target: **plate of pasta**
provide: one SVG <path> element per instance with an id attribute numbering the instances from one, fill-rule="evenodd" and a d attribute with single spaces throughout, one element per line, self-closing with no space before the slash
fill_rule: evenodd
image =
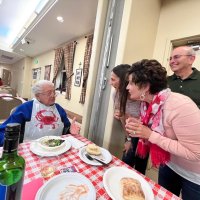
<path id="1" fill-rule="evenodd" d="M 61 200 L 65 199 L 65 200 L 69 199 L 78 200 L 96 200 L 96 192 L 94 187 L 90 180 L 81 174 L 76 172 L 67 172 L 69 173 L 60 174 L 52 178 L 43 185 L 38 191 L 36 195 L 35 200 L 47 200 L 52 199 Z"/>

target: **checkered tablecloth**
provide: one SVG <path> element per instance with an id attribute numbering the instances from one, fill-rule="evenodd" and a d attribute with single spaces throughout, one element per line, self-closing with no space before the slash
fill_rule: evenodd
<path id="1" fill-rule="evenodd" d="M 111 162 L 108 166 L 92 166 L 85 163 L 79 158 L 78 153 L 79 150 L 72 147 L 70 150 L 63 154 L 58 156 L 57 158 L 53 157 L 51 161 L 59 167 L 61 168 L 65 167 L 74 166 L 78 169 L 79 172 L 85 176 L 91 181 L 94 186 L 96 190 L 97 198 L 99 200 L 111 199 L 106 192 L 103 185 L 103 175 L 106 169 L 107 169 L 114 166 L 123 166 L 128 168 L 133 169 L 114 156 Z M 39 162 L 40 158 L 36 155 L 31 152 L 29 146 L 30 148 L 30 143 L 22 143 L 19 147 L 19 154 L 23 156 L 26 161 L 26 169 L 25 173 L 24 184 L 28 183 L 40 177 L 41 177 L 39 167 Z M 149 178 L 142 175 L 148 183 L 149 183 L 153 190 L 155 197 L 156 200 L 175 200 L 180 199 L 151 180 Z M 87 144 L 91 142 L 87 140 L 87 139 L 79 135 L 73 136 L 75 137 L 79 140 Z"/>

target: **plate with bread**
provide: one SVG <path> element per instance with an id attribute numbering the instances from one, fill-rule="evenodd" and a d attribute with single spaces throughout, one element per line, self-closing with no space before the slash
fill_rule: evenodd
<path id="1" fill-rule="evenodd" d="M 95 160 L 88 159 L 88 157 L 86 157 L 86 154 L 89 154 L 92 158 L 96 158 L 98 160 L 102 161 L 102 162 L 107 164 L 111 162 L 112 158 L 112 156 L 109 151 L 96 145 L 97 144 L 87 144 L 89 145 L 85 146 L 79 150 L 79 156 L 81 160 L 90 165 L 99 166 L 103 165 L 99 162 Z"/>
<path id="2" fill-rule="evenodd" d="M 140 175 L 136 172 L 132 170 L 125 167 L 111 167 L 104 173 L 103 180 L 103 184 L 106 191 L 110 197 L 114 200 L 154 200 L 154 195 L 152 190 L 150 186 L 146 180 Z"/>

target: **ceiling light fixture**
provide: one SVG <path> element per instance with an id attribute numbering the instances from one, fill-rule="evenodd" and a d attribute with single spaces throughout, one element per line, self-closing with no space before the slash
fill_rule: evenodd
<path id="1" fill-rule="evenodd" d="M 24 37 L 21 41 L 22 44 L 25 44 L 26 42 L 25 38 Z"/>
<path id="2" fill-rule="evenodd" d="M 62 16 L 58 16 L 57 19 L 58 22 L 63 23 L 64 21 L 63 17 Z"/>

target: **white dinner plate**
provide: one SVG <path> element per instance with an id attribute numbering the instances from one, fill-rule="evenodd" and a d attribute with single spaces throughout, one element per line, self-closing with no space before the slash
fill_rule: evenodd
<path id="1" fill-rule="evenodd" d="M 59 149 L 64 147 L 62 146 L 65 146 L 64 140 L 65 142 L 65 140 L 59 136 L 45 136 L 38 139 L 38 145 L 45 150 L 52 151 L 58 150 Z M 47 140 L 51 140 L 53 139 L 57 140 L 61 140 L 64 142 L 60 144 L 61 145 L 51 147 L 46 145 L 45 142 L 49 141 Z"/>
<path id="2" fill-rule="evenodd" d="M 128 177 L 136 179 L 139 181 L 140 181 L 142 189 L 145 195 L 145 200 L 154 200 L 154 195 L 152 190 L 150 186 L 146 180 L 136 172 L 132 170 L 125 167 L 111 167 L 104 173 L 103 180 L 103 184 L 109 196 L 114 200 L 121 200 L 123 199 L 121 193 L 120 182 L 121 178 L 126 177 Z"/>
<path id="3" fill-rule="evenodd" d="M 81 160 L 88 164 L 97 166 L 101 166 L 102 164 L 97 161 L 93 160 L 89 160 L 85 155 L 87 153 L 86 150 L 86 146 L 82 148 L 79 151 L 79 156 Z M 112 158 L 112 156 L 109 151 L 103 148 L 99 147 L 101 149 L 101 153 L 103 153 L 99 156 L 95 156 L 98 158 L 98 157 L 102 159 L 103 162 L 107 164 L 111 162 Z"/>
<path id="4" fill-rule="evenodd" d="M 59 155 L 67 151 L 71 148 L 71 143 L 69 141 L 65 140 L 65 146 L 64 144 L 61 148 L 57 149 L 53 150 L 55 151 L 47 150 L 46 150 L 39 145 L 38 142 L 39 138 L 38 140 L 31 142 L 30 146 L 30 150 L 35 154 L 40 156 L 44 156 L 48 157 L 55 156 Z"/>
<path id="5" fill-rule="evenodd" d="M 67 186 L 72 185 L 78 186 L 83 185 L 88 189 L 87 193 L 80 196 L 79 200 L 96 200 L 96 192 L 94 187 L 90 180 L 81 174 L 73 172 L 74 173 L 66 172 L 68 173 L 61 174 L 56 176 L 52 178 L 43 185 L 38 191 L 36 195 L 35 200 L 57 200 L 61 199 L 59 198 L 62 193 L 74 193 L 74 190 L 70 191 L 66 189 Z M 62 199 L 66 199 L 68 198 L 64 198 Z M 72 199 L 72 198 L 73 197 L 69 198 Z M 76 194 L 77 196 L 77 191 Z"/>

